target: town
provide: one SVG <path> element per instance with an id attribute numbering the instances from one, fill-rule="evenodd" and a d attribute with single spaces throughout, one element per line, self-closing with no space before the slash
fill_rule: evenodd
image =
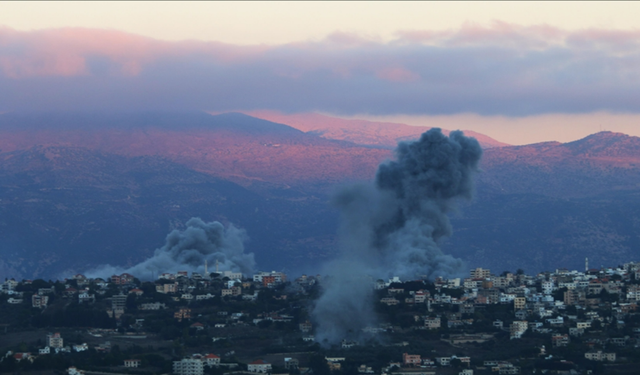
<path id="1" fill-rule="evenodd" d="M 529 276 L 522 270 L 494 275 L 489 269 L 473 268 L 466 278 L 424 280 L 370 279 L 377 324 L 363 329 L 335 346 L 316 341 L 310 310 L 330 276 L 302 276 L 290 281 L 283 272 L 258 272 L 252 276 L 230 271 L 196 273 L 181 272 L 162 274 L 153 282 L 143 282 L 129 274 L 114 275 L 107 279 L 86 277 L 79 274 L 62 281 L 26 280 L 6 280 L 1 285 L 0 314 L 0 372 L 89 374 L 93 373 L 134 374 L 171 373 L 181 375 L 261 373 L 280 374 L 386 374 L 407 375 L 454 374 L 573 374 L 636 373 L 640 357 L 640 313 L 636 310 L 640 296 L 640 263 L 631 262 L 609 268 L 589 269 L 587 260 L 584 271 L 561 269 Z"/>

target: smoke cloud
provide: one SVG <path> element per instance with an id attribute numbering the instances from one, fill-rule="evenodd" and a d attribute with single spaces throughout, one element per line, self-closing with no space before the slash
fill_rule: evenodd
<path id="1" fill-rule="evenodd" d="M 172 273 L 179 271 L 204 272 L 205 259 L 211 267 L 218 261 L 220 271 L 228 270 L 248 275 L 253 273 L 255 262 L 253 253 L 244 253 L 244 243 L 247 238 L 246 232 L 231 225 L 226 228 L 219 222 L 205 222 L 199 218 L 192 218 L 186 222 L 185 230 L 174 230 L 167 235 L 165 245 L 155 250 L 154 256 L 130 268 L 107 265 L 101 266 L 86 273 L 87 277 L 108 277 L 114 274 L 129 273 L 140 279 L 149 279 L 158 274 L 167 272 Z"/>
<path id="2" fill-rule="evenodd" d="M 451 132 L 448 138 L 439 129 L 435 128 L 424 133 L 418 141 L 399 144 L 396 150 L 396 160 L 379 165 L 374 184 L 349 186 L 336 193 L 333 198 L 333 203 L 341 212 L 341 225 L 339 234 L 341 255 L 338 260 L 330 264 L 328 272 L 331 276 L 325 284 L 323 293 L 317 301 L 312 313 L 318 327 L 316 338 L 320 343 L 333 344 L 344 338 L 356 338 L 361 329 L 376 322 L 373 312 L 373 278 L 397 276 L 404 280 L 420 278 L 449 277 L 461 274 L 464 266 L 463 261 L 443 253 L 437 242 L 453 233 L 447 214 L 456 208 L 456 201 L 460 199 L 471 199 L 473 191 L 473 174 L 477 172 L 482 150 L 476 139 L 467 137 L 460 131 Z"/>

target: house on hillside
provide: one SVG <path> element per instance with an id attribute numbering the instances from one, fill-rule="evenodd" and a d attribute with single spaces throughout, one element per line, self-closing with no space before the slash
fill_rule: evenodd
<path id="1" fill-rule="evenodd" d="M 262 359 L 258 359 L 248 364 L 248 371 L 251 372 L 262 373 L 266 373 L 271 372 L 272 368 L 271 364 Z"/>

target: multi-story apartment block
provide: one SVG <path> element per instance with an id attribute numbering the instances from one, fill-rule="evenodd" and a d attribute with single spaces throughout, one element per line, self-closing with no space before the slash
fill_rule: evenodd
<path id="1" fill-rule="evenodd" d="M 253 277 L 253 281 L 257 283 L 263 283 L 263 278 L 268 277 L 273 277 L 273 279 L 269 279 L 276 283 L 281 283 L 286 281 L 286 276 L 284 273 L 272 271 L 273 272 L 260 272 L 254 275 Z"/>
<path id="2" fill-rule="evenodd" d="M 593 350 L 595 351 L 590 351 L 585 353 L 585 358 L 589 360 L 600 361 L 604 361 L 615 362 L 616 358 L 616 354 L 615 352 L 609 353 L 605 353 L 600 350 L 597 351 Z"/>
<path id="3" fill-rule="evenodd" d="M 486 279 L 491 277 L 490 270 L 481 268 L 475 268 L 477 269 L 472 269 L 470 272 L 470 278 L 475 279 Z"/>
<path id="4" fill-rule="evenodd" d="M 425 327 L 428 329 L 439 329 L 441 326 L 441 321 L 440 317 L 427 317 L 425 320 Z"/>
<path id="5" fill-rule="evenodd" d="M 61 337 L 60 333 L 55 333 L 51 334 L 51 333 L 47 335 L 47 346 L 51 347 L 52 348 L 63 348 L 64 344 L 63 338 Z"/>
<path id="6" fill-rule="evenodd" d="M 521 310 L 525 309 L 527 300 L 525 297 L 515 297 L 514 300 L 514 310 Z"/>
<path id="7" fill-rule="evenodd" d="M 416 366 L 421 364 L 421 356 L 417 354 L 413 354 L 403 353 L 403 364 L 406 366 Z"/>
<path id="8" fill-rule="evenodd" d="M 515 321 L 511 324 L 510 329 L 510 335 L 511 339 L 518 339 L 527 331 L 528 327 L 528 322 L 526 321 Z"/>
<path id="9" fill-rule="evenodd" d="M 190 358 L 186 358 L 179 361 L 173 361 L 173 373 L 177 375 L 203 375 L 204 369 L 204 363 L 200 359 Z"/>

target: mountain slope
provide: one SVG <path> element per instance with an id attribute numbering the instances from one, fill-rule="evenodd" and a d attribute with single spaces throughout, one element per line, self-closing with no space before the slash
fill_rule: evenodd
<path id="1" fill-rule="evenodd" d="M 515 193 L 529 193 L 561 197 L 581 197 L 595 195 L 617 190 L 636 190 L 640 185 L 640 138 L 617 133 L 601 132 L 577 141 L 566 143 L 551 142 L 520 146 L 506 147 L 486 150 L 481 165 L 485 172 L 479 176 L 479 185 L 492 191 L 510 194 Z"/>
<path id="2" fill-rule="evenodd" d="M 357 119 L 349 120 L 314 113 L 292 114 L 284 114 L 279 112 L 262 110 L 263 111 L 247 111 L 246 114 L 267 120 L 286 124 L 302 131 L 316 134 L 324 138 L 349 141 L 357 144 L 391 148 L 395 148 L 398 142 L 417 139 L 421 134 L 430 129 L 429 127 L 411 126 L 404 124 L 384 122 L 377 122 Z M 483 148 L 503 147 L 508 145 L 476 132 L 465 130 L 466 135 L 475 137 L 480 143 Z M 448 134 L 449 130 L 444 129 L 443 133 Z"/>
<path id="3" fill-rule="evenodd" d="M 126 156 L 160 156 L 188 167 L 214 176 L 231 180 L 244 186 L 265 187 L 283 187 L 316 184 L 324 186 L 351 179 L 368 179 L 372 177 L 379 162 L 390 156 L 390 151 L 382 149 L 373 149 L 347 142 L 325 139 L 312 134 L 307 134 L 287 126 L 239 114 L 225 114 L 214 116 L 203 113 L 181 114 L 136 114 L 126 115 L 116 114 L 102 115 L 80 114 L 10 114 L 0 115 L 0 150 L 6 152 L 38 146 L 54 146 L 79 147 Z"/>
<path id="4" fill-rule="evenodd" d="M 157 157 L 127 157 L 79 148 L 57 147 L 36 147 L 31 149 L 0 154 L 0 275 L 4 277 L 39 277 L 50 278 L 84 271 L 101 264 L 133 265 L 151 255 L 155 249 L 163 244 L 165 236 L 173 229 L 183 227 L 185 222 L 192 217 L 231 223 L 247 230 L 250 240 L 246 245 L 247 252 L 254 252 L 259 265 L 269 270 L 305 266 L 301 258 L 326 257 L 325 247 L 331 248 L 336 216 L 324 201 L 309 195 L 298 195 L 290 191 L 281 192 L 281 197 L 265 198 L 228 181 L 224 181 Z"/>
<path id="5" fill-rule="evenodd" d="M 68 114 L 64 115 L 0 116 L 0 276 L 54 277 L 64 270 L 78 271 L 109 261 L 128 266 L 143 259 L 162 243 L 169 230 L 182 226 L 192 215 L 233 224 L 246 229 L 251 239 L 246 250 L 255 252 L 260 269 L 286 269 L 293 272 L 318 272 L 317 266 L 336 253 L 338 214 L 328 204 L 328 189 L 355 180 L 371 180 L 379 162 L 392 156 L 390 150 L 328 139 L 283 125 L 236 114 L 213 116 L 206 114 L 144 114 L 108 115 Z M 485 149 L 474 202 L 466 203 L 452 219 L 454 236 L 443 244 L 445 250 L 468 261 L 469 266 L 485 266 L 497 272 L 522 268 L 532 272 L 559 266 L 580 267 L 586 255 L 596 264 L 634 260 L 640 247 L 640 138 L 604 132 L 568 144 L 552 143 Z"/>
<path id="6" fill-rule="evenodd" d="M 569 199 L 530 194 L 486 195 L 479 194 L 475 202 L 463 208 L 452 220 L 454 235 L 444 243 L 444 249 L 463 259 L 472 267 L 486 267 L 498 273 L 505 270 L 514 271 L 519 268 L 534 272 L 565 267 L 572 269 L 583 269 L 585 256 L 595 268 L 601 265 L 610 266 L 637 260 L 640 247 L 640 191 L 612 191 L 603 196 Z"/>

